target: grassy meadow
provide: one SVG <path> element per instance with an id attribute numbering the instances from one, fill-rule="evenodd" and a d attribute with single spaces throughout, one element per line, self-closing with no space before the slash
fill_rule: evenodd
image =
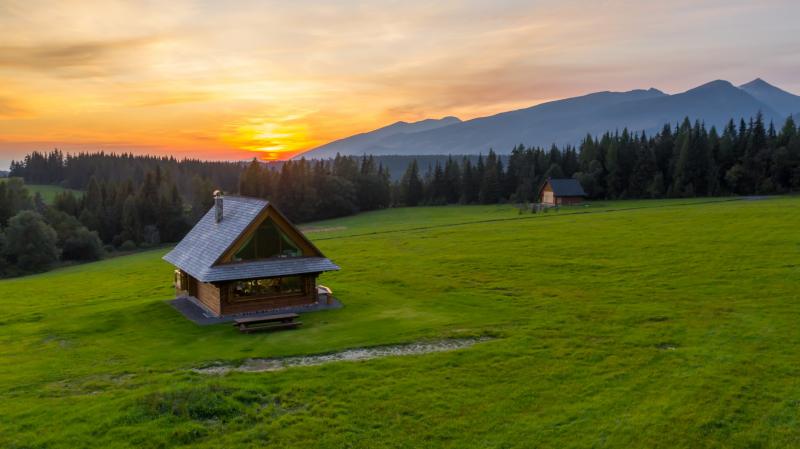
<path id="1" fill-rule="evenodd" d="M 162 249 L 0 282 L 0 448 L 164 448 L 168 447 L 309 448 L 780 448 L 800 446 L 800 197 L 760 200 L 680 200 L 609 202 L 544 214 L 521 214 L 511 206 L 470 206 L 387 210 L 306 225 L 309 237 L 343 269 L 321 277 L 346 307 L 303 315 L 301 330 L 243 336 L 227 325 L 196 327 L 165 303 L 172 295 L 171 266 L 161 260 Z M 458 351 L 291 368 L 284 371 L 211 376 L 190 371 L 215 362 L 237 362 L 249 358 L 325 353 L 350 348 L 469 336 L 491 336 L 495 338 Z"/>
<path id="2" fill-rule="evenodd" d="M 81 191 L 53 185 L 35 185 L 37 184 L 30 185 L 26 184 L 26 188 L 30 191 L 31 195 L 40 194 L 45 203 L 52 204 L 57 194 L 66 191 L 70 191 L 79 196 L 82 192 Z"/>
<path id="3" fill-rule="evenodd" d="M 81 191 L 67 188 L 55 185 L 35 184 L 25 184 L 25 188 L 29 191 L 31 196 L 35 195 L 37 192 L 41 195 L 44 202 L 51 205 L 57 194 L 64 191 L 71 191 L 77 195 L 81 193 Z M 6 179 L 0 179 L 0 182 L 4 182 Z"/>

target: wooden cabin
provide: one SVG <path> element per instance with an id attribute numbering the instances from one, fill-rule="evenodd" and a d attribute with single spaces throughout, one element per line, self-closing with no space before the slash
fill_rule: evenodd
<path id="1" fill-rule="evenodd" d="M 539 202 L 545 205 L 549 205 L 553 206 L 560 205 L 569 205 L 578 204 L 584 201 L 586 195 L 579 181 L 575 179 L 556 179 L 548 178 L 545 183 L 541 188 L 539 192 Z"/>
<path id="2" fill-rule="evenodd" d="M 337 266 L 323 255 L 296 227 L 269 202 L 261 199 L 235 196 L 224 197 L 215 191 L 215 204 L 175 248 L 163 258 L 175 266 L 174 281 L 177 296 L 192 296 L 210 312 L 217 316 L 251 312 L 266 311 L 288 307 L 314 304 L 318 301 L 316 279 L 322 272 L 340 270 Z"/>

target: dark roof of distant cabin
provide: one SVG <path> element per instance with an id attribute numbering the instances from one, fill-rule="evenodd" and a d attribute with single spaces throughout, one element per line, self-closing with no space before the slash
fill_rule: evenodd
<path id="1" fill-rule="evenodd" d="M 565 178 L 560 179 L 548 179 L 555 196 L 565 197 L 576 196 L 587 196 L 580 183 L 577 179 Z"/>
<path id="2" fill-rule="evenodd" d="M 210 209 L 175 248 L 163 258 L 201 282 L 211 282 L 240 279 L 249 279 L 321 272 L 338 270 L 340 268 L 324 257 L 303 257 L 267 259 L 214 265 L 217 261 L 269 204 L 267 201 L 255 198 L 232 196 L 226 196 L 223 201 L 223 219 L 217 224 L 215 216 L 215 206 Z"/>

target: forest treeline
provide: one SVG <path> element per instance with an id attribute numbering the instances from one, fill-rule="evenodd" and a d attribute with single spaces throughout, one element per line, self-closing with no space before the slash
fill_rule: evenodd
<path id="1" fill-rule="evenodd" d="M 147 173 L 141 184 L 135 185 L 130 179 L 122 182 L 99 181 L 92 177 L 84 194 L 77 196 L 68 190 L 58 193 L 51 204 L 46 204 L 38 193 L 31 195 L 21 178 L 11 178 L 0 181 L 0 276 L 18 275 L 45 270 L 60 262 L 98 260 L 111 251 L 128 251 L 179 240 L 189 229 L 190 217 L 176 186 L 156 168 L 152 173 Z"/>
<path id="2" fill-rule="evenodd" d="M 120 154 L 112 154 L 103 152 L 66 154 L 57 149 L 48 153 L 42 152 L 33 152 L 27 155 L 20 161 L 12 161 L 8 177 L 22 177 L 27 184 L 44 184 L 55 185 L 78 190 L 86 190 L 93 178 L 97 183 L 128 181 L 137 186 L 141 185 L 148 173 L 154 173 L 157 168 L 174 183 L 186 201 L 202 201 L 202 197 L 207 196 L 206 188 L 210 186 L 227 191 L 235 191 L 243 164 L 235 162 L 203 161 L 195 159 L 178 160 L 172 157 L 140 156 L 126 153 Z"/>
<path id="3" fill-rule="evenodd" d="M 95 234 L 107 251 L 177 241 L 212 203 L 212 190 L 265 198 L 273 202 L 294 221 L 305 222 L 395 206 L 536 202 L 539 188 L 548 177 L 578 178 L 591 199 L 653 198 L 766 194 L 777 194 L 800 190 L 800 132 L 791 117 L 778 129 L 759 115 L 749 120 L 731 121 L 720 131 L 686 119 L 651 136 L 624 130 L 596 137 L 587 136 L 579 146 L 542 148 L 519 145 L 503 158 L 490 149 L 486 157 L 447 157 L 423 167 L 411 156 L 404 174 L 394 181 L 379 157 L 339 157 L 329 160 L 293 160 L 278 164 L 218 162 L 97 153 L 63 154 L 57 150 L 47 153 L 34 152 L 10 166 L 10 175 L 32 184 L 56 184 L 85 191 L 83 195 L 61 192 L 50 207 L 32 200 L 4 200 L 0 191 L 0 226 L 10 232 L 12 217 L 24 210 L 37 214 L 44 224 L 58 231 L 59 221 L 69 220 L 71 229 L 89 240 L 86 232 Z M 55 247 L 64 255 L 65 236 L 59 236 Z M 16 263 L 14 255 L 6 257 L 6 263 Z"/>
<path id="4" fill-rule="evenodd" d="M 99 259 L 105 252 L 96 232 L 90 230 L 75 217 L 46 205 L 38 193 L 32 196 L 20 178 L 0 179 L 0 277 L 23 274 L 45 270 L 60 260 L 69 260 L 82 261 Z"/>
<path id="5" fill-rule="evenodd" d="M 778 131 L 773 124 L 765 125 L 760 114 L 749 121 L 729 122 L 720 133 L 712 126 L 709 130 L 700 122 L 691 122 L 687 119 L 675 126 L 665 125 L 661 131 L 652 136 L 642 133 L 610 132 L 598 137 L 587 136 L 578 148 L 527 148 L 521 144 L 512 150 L 505 167 L 501 159 L 492 152 L 474 164 L 467 160 L 460 163 L 452 159 L 428 169 L 423 175 L 413 160 L 403 177 L 395 186 L 394 203 L 407 205 L 428 204 L 518 202 L 537 202 L 538 189 L 547 178 L 577 178 L 591 199 L 613 199 L 778 194 L 800 190 L 800 134 L 794 121 L 790 117 Z"/>

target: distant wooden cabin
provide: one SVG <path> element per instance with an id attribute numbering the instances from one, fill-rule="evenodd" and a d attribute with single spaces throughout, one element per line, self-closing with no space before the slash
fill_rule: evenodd
<path id="1" fill-rule="evenodd" d="M 585 200 L 586 195 L 579 181 L 575 179 L 555 179 L 549 178 L 541 188 L 539 192 L 539 202 L 546 205 L 568 205 L 581 203 Z"/>
<path id="2" fill-rule="evenodd" d="M 193 297 L 217 316 L 248 312 L 265 311 L 287 307 L 313 304 L 318 301 L 316 279 L 323 272 L 340 269 L 328 259 L 283 215 L 270 203 L 262 199 L 230 196 L 224 198 L 217 191 L 214 205 L 176 247 L 163 258 L 175 266 L 176 295 Z"/>

